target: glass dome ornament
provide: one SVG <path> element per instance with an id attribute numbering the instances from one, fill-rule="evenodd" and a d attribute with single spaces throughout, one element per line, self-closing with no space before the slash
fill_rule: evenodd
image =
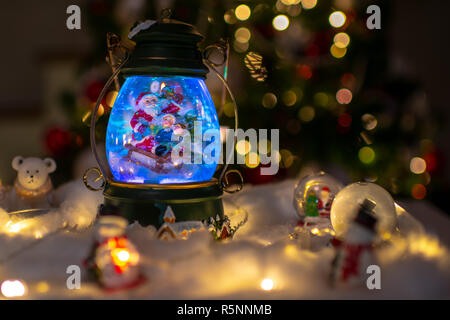
<path id="1" fill-rule="evenodd" d="M 376 230 L 379 235 L 392 234 L 395 230 L 397 226 L 397 216 L 394 201 L 389 193 L 383 188 L 377 184 L 364 182 L 356 182 L 345 187 L 336 195 L 331 208 L 331 221 L 337 237 L 344 237 L 350 223 L 354 218 L 364 203 L 370 203 L 371 209 L 378 221 L 376 226 Z"/>
<path id="2" fill-rule="evenodd" d="M 217 179 L 213 177 L 218 167 L 221 151 L 220 129 L 217 112 L 205 82 L 206 76 L 210 69 L 219 77 L 235 105 L 235 144 L 237 131 L 237 106 L 226 81 L 207 58 L 207 53 L 213 46 L 208 46 L 203 53 L 197 46 L 203 38 L 192 25 L 163 17 L 156 21 L 148 20 L 135 26 L 128 35 L 136 44 L 134 50 L 123 61 L 110 78 L 98 98 L 91 122 L 91 146 L 99 167 L 88 170 L 83 178 L 86 186 L 92 190 L 103 190 L 106 205 L 115 205 L 130 222 L 137 220 L 143 225 L 153 224 L 160 227 L 165 209 L 170 205 L 179 220 L 205 220 L 212 216 L 223 216 L 223 207 L 221 198 L 223 191 L 232 192 L 242 188 L 242 176 L 235 170 L 226 171 L 228 164 L 224 165 Z M 110 84 L 120 75 L 125 79 L 114 102 L 107 126 L 105 148 L 106 159 L 101 158 L 96 143 L 95 123 L 98 108 Z M 239 175 L 241 184 L 232 191 L 226 176 L 232 172 Z M 223 49 L 224 63 L 227 58 Z M 94 173 L 97 179 L 91 179 Z"/>
<path id="3" fill-rule="evenodd" d="M 306 176 L 299 181 L 295 187 L 294 192 L 294 206 L 298 215 L 302 222 L 307 222 L 317 220 L 327 220 L 329 223 L 330 212 L 332 203 L 335 196 L 343 187 L 342 183 L 330 175 L 320 171 L 319 173 Z"/>
<path id="4" fill-rule="evenodd" d="M 189 161 L 175 160 L 171 153 L 180 141 L 173 141 L 172 136 L 185 131 L 192 137 L 203 132 L 220 132 L 219 123 L 213 102 L 203 79 L 198 77 L 178 76 L 150 76 L 132 75 L 126 79 L 115 101 L 109 121 L 106 137 L 106 148 L 109 166 L 115 181 L 127 183 L 163 184 L 200 182 L 211 180 L 218 164 L 218 158 L 211 154 L 211 159 L 200 161 Z M 198 148 L 191 148 L 192 156 L 201 160 L 205 150 L 209 147 L 220 153 L 220 139 L 213 138 L 209 141 L 203 141 Z"/>

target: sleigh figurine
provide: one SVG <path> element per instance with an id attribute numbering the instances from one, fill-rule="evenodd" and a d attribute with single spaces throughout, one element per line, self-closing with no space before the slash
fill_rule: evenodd
<path id="1" fill-rule="evenodd" d="M 159 156 L 151 152 L 143 150 L 130 144 L 124 145 L 128 150 L 127 159 L 139 166 L 143 166 L 155 172 L 160 173 L 166 173 L 170 172 L 174 167 L 178 172 L 182 167 L 183 163 L 175 164 L 172 161 L 170 152 L 167 153 L 161 156 Z"/>

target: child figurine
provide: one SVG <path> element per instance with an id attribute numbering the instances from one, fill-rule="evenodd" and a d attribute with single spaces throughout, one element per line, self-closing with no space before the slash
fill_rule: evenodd
<path id="1" fill-rule="evenodd" d="M 173 148 L 174 141 L 172 141 L 172 135 L 173 137 L 175 127 L 174 126 L 176 122 L 176 118 L 171 114 L 167 114 L 162 117 L 162 129 L 158 131 L 155 137 L 155 141 L 156 141 L 158 145 L 154 153 L 159 156 L 163 156 L 172 151 L 172 146 Z"/>
<path id="2" fill-rule="evenodd" d="M 375 203 L 367 199 L 362 204 L 358 212 L 356 217 L 350 225 L 343 241 L 337 249 L 337 253 L 332 265 L 332 270 L 330 278 L 333 285 L 340 284 L 344 285 L 348 284 L 352 285 L 365 283 L 366 273 L 366 268 L 374 262 L 374 257 L 372 253 L 372 245 L 376 233 L 375 229 L 377 220 L 373 214 L 373 210 Z"/>

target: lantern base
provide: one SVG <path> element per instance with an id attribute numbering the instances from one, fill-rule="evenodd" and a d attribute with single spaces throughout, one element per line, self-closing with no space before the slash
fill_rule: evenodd
<path id="1" fill-rule="evenodd" d="M 183 184 L 151 185 L 145 184 L 140 185 L 114 182 L 107 182 L 104 191 L 104 204 L 118 207 L 122 215 L 131 223 L 138 221 L 142 226 L 153 225 L 158 228 L 162 225 L 165 211 L 168 206 L 171 207 L 176 217 L 176 221 L 206 220 L 217 215 L 222 218 L 224 214 L 222 199 L 221 198 L 223 194 L 222 189 L 217 180 L 214 179 L 207 182 Z"/>

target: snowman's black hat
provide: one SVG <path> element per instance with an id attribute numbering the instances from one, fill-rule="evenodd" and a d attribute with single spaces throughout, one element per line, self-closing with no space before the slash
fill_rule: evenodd
<path id="1" fill-rule="evenodd" d="M 354 220 L 354 222 L 374 232 L 377 221 L 377 219 L 374 214 L 373 211 L 376 205 L 374 202 L 368 199 L 365 199 L 361 205 L 356 216 Z"/>

